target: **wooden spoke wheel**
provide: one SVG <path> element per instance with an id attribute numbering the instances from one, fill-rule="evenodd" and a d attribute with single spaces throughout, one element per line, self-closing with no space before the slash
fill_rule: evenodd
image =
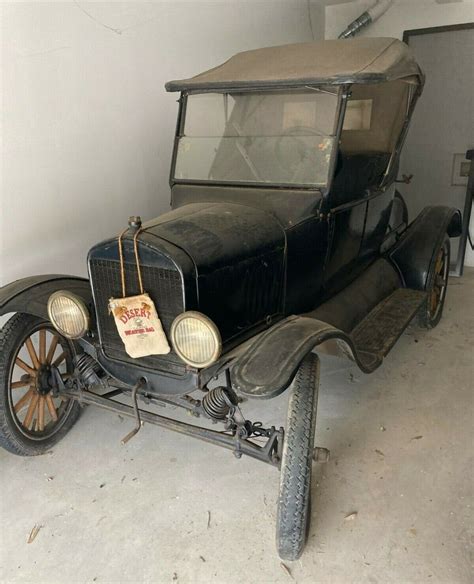
<path id="1" fill-rule="evenodd" d="M 427 328 L 434 328 L 439 322 L 441 318 L 445 301 L 449 276 L 450 256 L 450 242 L 448 237 L 446 236 L 435 257 L 428 276 L 427 291 L 428 295 L 426 303 L 423 308 L 421 315 L 421 325 Z"/>
<path id="2" fill-rule="evenodd" d="M 73 370 L 74 345 L 67 339 L 58 334 L 51 324 L 31 315 L 19 313 L 9 320 L 0 333 L 0 445 L 14 453 L 22 455 L 42 454 L 64 436 L 77 419 L 80 411 L 79 403 L 63 397 L 54 389 L 53 374 L 55 369 L 65 381 Z"/>

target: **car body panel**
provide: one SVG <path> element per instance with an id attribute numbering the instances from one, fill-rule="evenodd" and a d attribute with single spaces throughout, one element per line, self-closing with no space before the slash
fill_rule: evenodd
<path id="1" fill-rule="evenodd" d="M 427 284 L 429 271 L 435 259 L 438 250 L 445 236 L 456 237 L 460 235 L 462 222 L 460 211 L 454 208 L 443 206 L 430 206 L 423 209 L 400 240 L 388 253 L 391 260 L 397 267 L 402 275 L 405 286 L 419 290 L 425 290 Z"/>
<path id="2" fill-rule="evenodd" d="M 173 185 L 171 189 L 171 205 L 173 209 L 180 208 L 191 203 L 224 203 L 241 204 L 268 212 L 275 217 L 280 224 L 286 229 L 319 213 L 323 196 L 319 190 L 311 189 L 293 189 L 262 187 L 256 188 L 237 186 L 219 186 L 192 184 L 178 184 Z"/>

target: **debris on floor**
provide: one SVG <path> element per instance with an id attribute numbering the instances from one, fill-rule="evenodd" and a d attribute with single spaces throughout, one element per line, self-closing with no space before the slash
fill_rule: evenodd
<path id="1" fill-rule="evenodd" d="M 35 525 L 32 529 L 30 533 L 28 538 L 27 543 L 30 544 L 34 541 L 39 532 L 43 526 L 41 525 Z"/>
<path id="2" fill-rule="evenodd" d="M 294 579 L 292 574 L 289 568 L 282 562 L 280 562 L 280 566 L 285 573 L 292 579 Z"/>
<path id="3" fill-rule="evenodd" d="M 345 516 L 344 520 L 348 521 L 356 519 L 358 512 L 356 511 L 354 511 Z"/>
<path id="4" fill-rule="evenodd" d="M 328 449 L 321 447 L 315 447 L 313 450 L 313 455 L 312 457 L 315 462 L 321 463 L 325 463 L 329 461 L 330 456 L 330 452 Z"/>

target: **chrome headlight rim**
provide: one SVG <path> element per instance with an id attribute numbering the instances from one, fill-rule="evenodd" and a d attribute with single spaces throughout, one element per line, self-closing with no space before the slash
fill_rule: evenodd
<path id="1" fill-rule="evenodd" d="M 48 297 L 47 310 L 49 319 L 57 332 L 66 338 L 73 340 L 81 338 L 85 335 L 90 328 L 90 313 L 83 299 L 76 294 L 67 290 L 57 290 Z M 54 313 L 54 302 L 59 298 L 65 298 L 74 303 L 75 307 L 79 310 L 83 323 L 80 333 L 72 334 L 60 326 Z"/>
<path id="2" fill-rule="evenodd" d="M 219 329 L 217 327 L 213 321 L 203 313 L 196 311 L 187 311 L 178 315 L 172 323 L 170 333 L 172 346 L 175 352 L 184 362 L 193 367 L 200 369 L 205 368 L 215 363 L 222 353 L 222 341 Z M 198 320 L 206 326 L 208 327 L 215 341 L 215 345 L 213 353 L 206 361 L 198 362 L 189 358 L 180 348 L 176 340 L 176 329 L 183 320 L 189 319 L 189 318 Z"/>

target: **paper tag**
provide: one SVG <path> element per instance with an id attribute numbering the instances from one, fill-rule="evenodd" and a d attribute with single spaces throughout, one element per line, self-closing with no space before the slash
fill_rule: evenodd
<path id="1" fill-rule="evenodd" d="M 170 347 L 153 302 L 147 293 L 140 295 L 117 299 L 112 298 L 109 302 L 109 311 L 113 314 L 118 332 L 124 344 L 127 354 L 134 359 L 151 355 L 161 355 L 170 353 Z"/>

